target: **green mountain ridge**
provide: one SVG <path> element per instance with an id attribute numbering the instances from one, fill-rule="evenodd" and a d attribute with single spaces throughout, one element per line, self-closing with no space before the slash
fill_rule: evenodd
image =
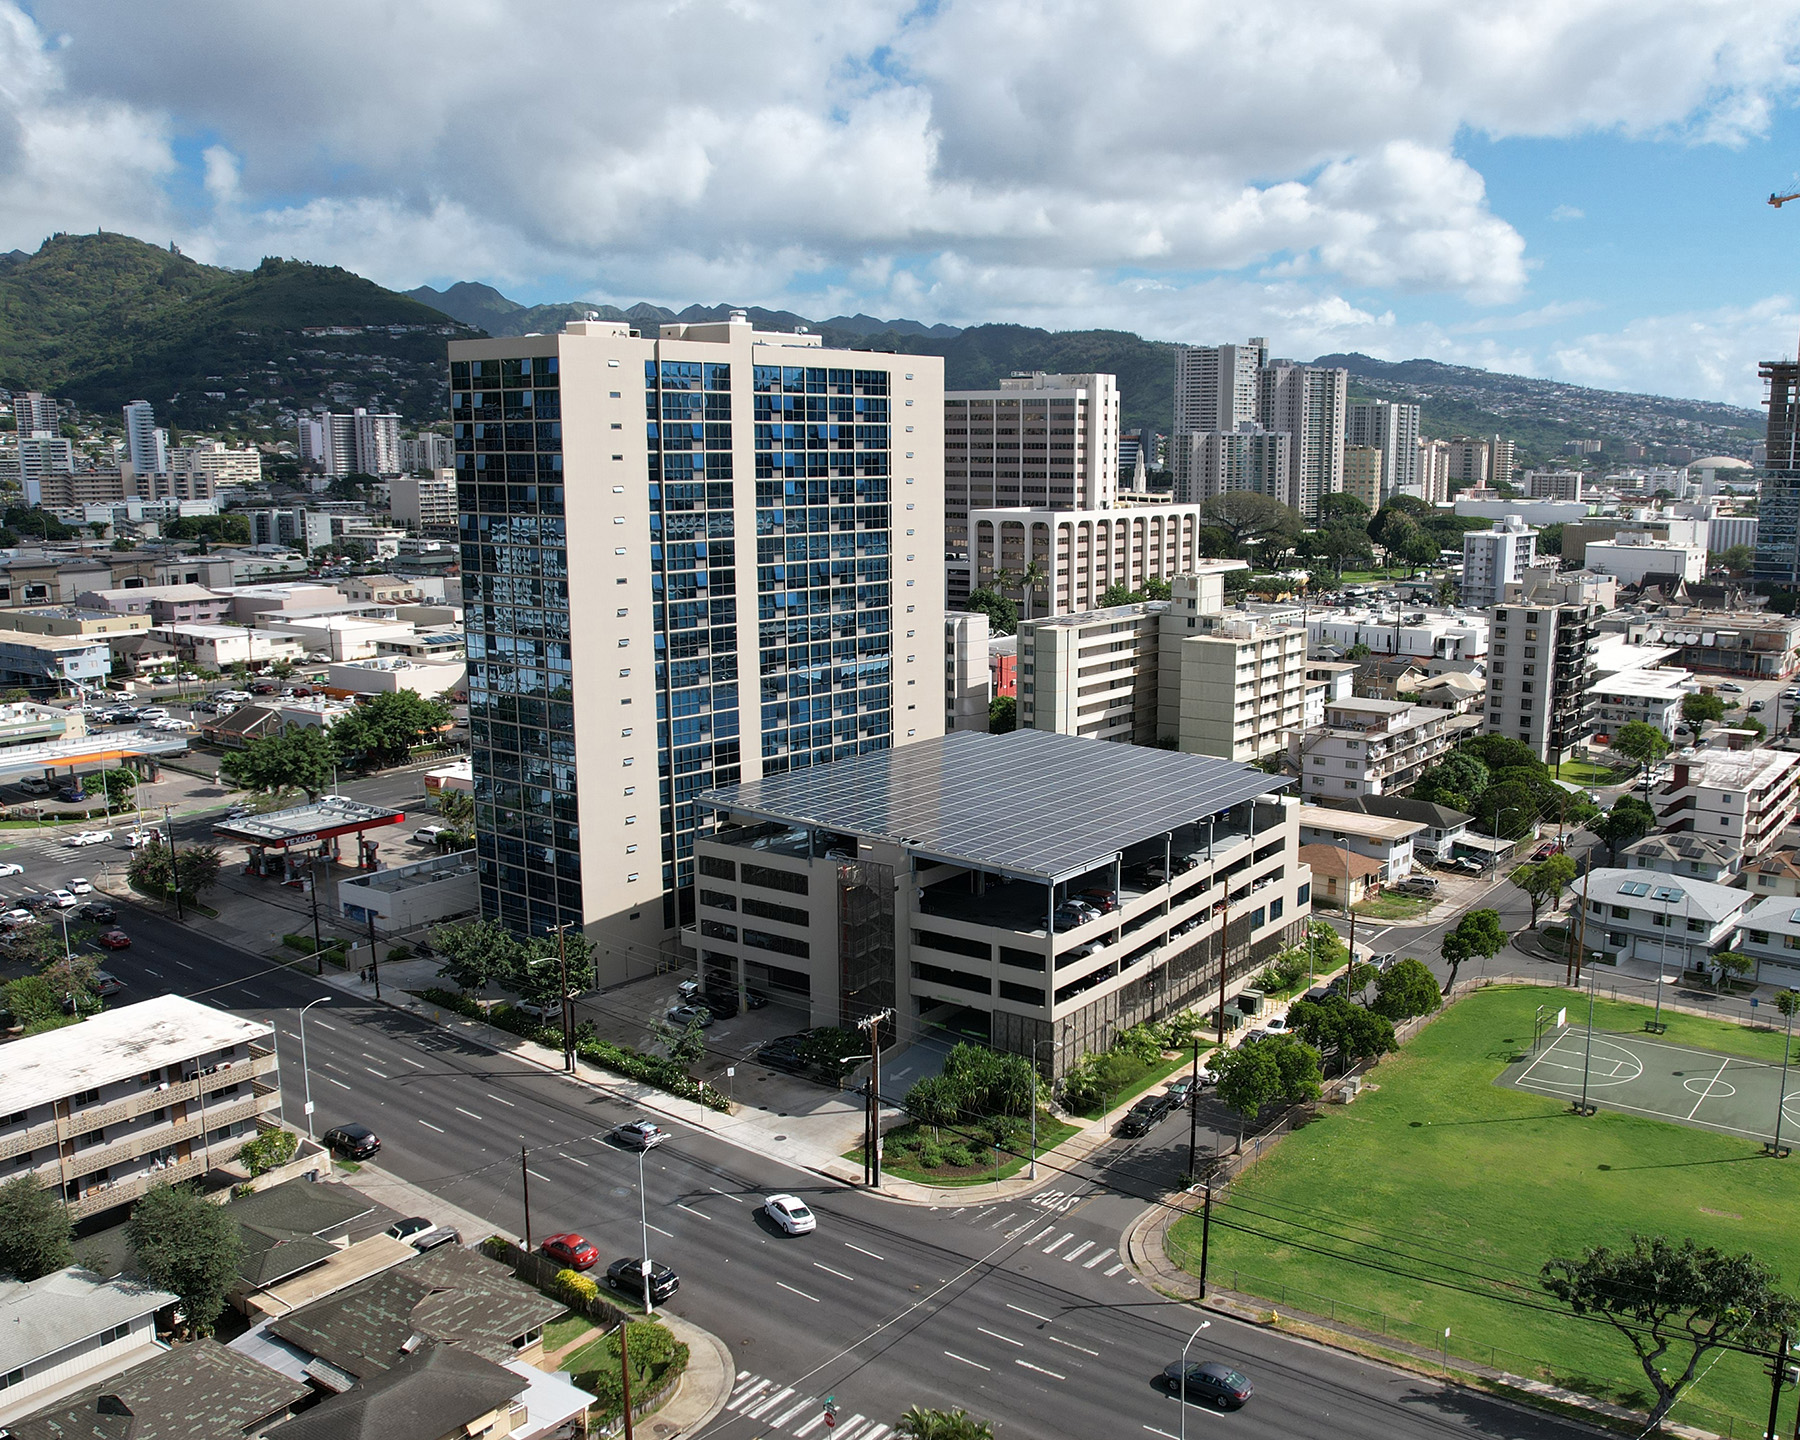
<path id="1" fill-rule="evenodd" d="M 103 412 L 138 398 L 149 399 L 169 422 L 195 428 L 222 428 L 243 414 L 355 403 L 397 410 L 412 420 L 439 420 L 447 404 L 443 346 L 447 337 L 474 332 L 440 313 L 341 268 L 270 258 L 249 272 L 210 266 L 124 235 L 53 235 L 33 255 L 0 257 L 0 386 L 36 389 L 73 399 L 83 408 Z"/>

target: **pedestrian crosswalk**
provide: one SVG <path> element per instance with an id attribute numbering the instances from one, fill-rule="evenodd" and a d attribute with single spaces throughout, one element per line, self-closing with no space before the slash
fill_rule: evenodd
<path id="1" fill-rule="evenodd" d="M 1096 1239 L 1059 1223 L 1043 1223 L 1052 1216 L 1061 1216 L 1088 1196 L 1078 1193 L 1044 1192 L 1012 1205 L 997 1205 L 952 1211 L 948 1217 L 998 1233 L 1005 1239 L 1020 1241 L 1020 1249 L 1029 1249 L 1109 1278 L 1120 1276 L 1127 1268 L 1120 1252 L 1104 1239 Z M 1135 1278 L 1125 1277 L 1128 1284 L 1137 1284 Z"/>
<path id="2" fill-rule="evenodd" d="M 860 1413 L 845 1414 L 848 1404 L 838 1403 L 834 1413 L 827 1413 L 826 1396 L 802 1391 L 748 1371 L 739 1371 L 725 1411 L 756 1422 L 760 1433 L 776 1432 L 792 1436 L 797 1440 L 886 1440 L 893 1432 L 892 1426 Z"/>

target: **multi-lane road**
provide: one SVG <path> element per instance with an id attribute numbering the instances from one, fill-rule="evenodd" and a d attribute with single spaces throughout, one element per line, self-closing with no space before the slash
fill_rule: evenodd
<path id="1" fill-rule="evenodd" d="M 731 1400 L 706 1435 L 822 1437 L 824 1396 L 837 1399 L 837 1437 L 880 1440 L 908 1405 L 964 1406 L 1020 1436 L 1180 1435 L 1181 1407 L 1152 1382 L 1202 1317 L 1134 1282 L 1117 1253 L 1121 1230 L 1174 1159 L 1168 1134 L 1109 1149 L 1077 1174 L 1047 1174 L 1044 1190 L 1025 1200 L 930 1209 L 874 1198 L 659 1116 L 675 1135 L 642 1164 L 651 1253 L 682 1275 L 672 1308 L 725 1339 L 739 1369 Z M 318 1127 L 359 1119 L 382 1135 L 384 1167 L 515 1234 L 524 1229 L 522 1180 L 529 1178 L 533 1236 L 575 1228 L 597 1243 L 604 1263 L 639 1249 L 639 1158 L 607 1142 L 614 1125 L 643 1112 L 615 1095 L 527 1065 L 404 1012 L 373 1004 L 127 904 L 120 912 L 135 946 L 107 957 L 133 999 L 173 991 L 267 1021 L 277 1027 L 288 1120 L 298 1122 L 309 1082 Z M 1186 1429 L 1197 1435 L 1222 1425 L 1247 1435 L 1443 1436 L 1473 1432 L 1546 1437 L 1576 1434 L 1572 1427 L 1213 1316 L 1194 1353 L 1230 1361 L 1254 1378 L 1258 1395 L 1243 1412 L 1223 1416 L 1189 1405 Z M 816 1234 L 788 1239 L 757 1213 L 763 1196 L 779 1189 L 801 1193 L 820 1215 Z M 30 885 L 41 886 L 69 868 L 57 854 L 20 847 Z M 299 1008 L 322 997 L 306 1019 L 306 1074 L 301 1071 Z"/>

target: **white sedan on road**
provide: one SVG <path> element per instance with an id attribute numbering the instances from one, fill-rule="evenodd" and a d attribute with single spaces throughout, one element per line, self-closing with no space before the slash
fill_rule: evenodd
<path id="1" fill-rule="evenodd" d="M 24 874 L 24 866 L 9 862 L 0 865 L 0 877 L 8 877 Z"/>
<path id="2" fill-rule="evenodd" d="M 814 1214 L 798 1197 L 791 1194 L 782 1193 L 766 1197 L 763 1208 L 764 1212 L 789 1235 L 809 1234 L 816 1229 L 817 1222 Z"/>
<path id="3" fill-rule="evenodd" d="M 65 888 L 71 893 L 78 896 L 90 894 L 94 891 L 90 881 L 84 877 L 72 877 L 65 882 Z"/>
<path id="4" fill-rule="evenodd" d="M 109 843 L 113 838 L 111 830 L 82 831 L 68 837 L 62 842 L 66 848 L 81 848 L 99 844 Z"/>

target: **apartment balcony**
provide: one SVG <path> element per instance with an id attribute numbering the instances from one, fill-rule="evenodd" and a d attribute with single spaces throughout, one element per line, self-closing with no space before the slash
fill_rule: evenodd
<path id="1" fill-rule="evenodd" d="M 280 1102 L 276 1087 L 259 1085 L 252 1095 L 233 1098 L 222 1104 L 189 1114 L 185 1119 L 168 1125 L 155 1125 L 111 1143 L 77 1150 L 62 1162 L 60 1168 L 74 1178 L 122 1164 L 182 1143 L 203 1138 L 205 1133 L 276 1111 Z M 39 1167 L 47 1172 L 51 1166 Z"/>
<path id="2" fill-rule="evenodd" d="M 176 1184 L 205 1175 L 208 1166 L 202 1157 L 167 1165 L 161 1169 L 95 1186 L 78 1199 L 69 1202 L 67 1207 L 72 1217 L 79 1220 L 135 1201 L 156 1185 Z"/>

